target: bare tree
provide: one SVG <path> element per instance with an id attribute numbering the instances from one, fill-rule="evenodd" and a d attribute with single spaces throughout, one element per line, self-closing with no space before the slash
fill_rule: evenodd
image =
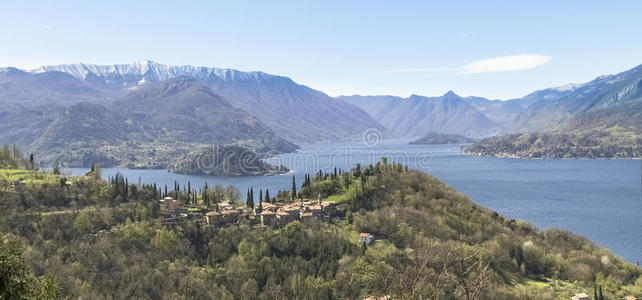
<path id="1" fill-rule="evenodd" d="M 492 288 L 492 283 L 490 279 L 489 263 L 483 260 L 481 249 L 469 247 L 462 243 L 456 243 L 449 249 L 452 254 L 446 262 L 448 266 L 444 268 L 446 277 L 450 280 L 459 294 L 469 300 L 478 300 L 484 292 Z"/>

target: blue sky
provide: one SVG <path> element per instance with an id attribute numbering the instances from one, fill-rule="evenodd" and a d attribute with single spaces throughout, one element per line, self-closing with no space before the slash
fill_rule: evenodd
<path id="1" fill-rule="evenodd" d="M 290 77 L 296 81 L 332 95 L 348 94 L 439 95 L 451 89 L 462 96 L 473 95 L 504 99 L 519 97 L 537 89 L 590 80 L 602 74 L 616 73 L 642 64 L 642 1 L 495 1 L 300 1 L 209 1 L 182 3 L 175 1 L 51 1 L 17 1 L 0 3 L 0 66 L 31 68 L 39 65 L 82 62 L 106 64 L 127 63 L 142 59 L 150 59 L 164 64 L 227 67 L 247 71 L 258 70 Z"/>

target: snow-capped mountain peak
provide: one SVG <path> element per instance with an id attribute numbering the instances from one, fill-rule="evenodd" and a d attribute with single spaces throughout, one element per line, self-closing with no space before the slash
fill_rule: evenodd
<path id="1" fill-rule="evenodd" d="M 227 81 L 257 78 L 267 76 L 274 76 L 259 72 L 244 72 L 231 69 L 225 69 L 210 67 L 197 67 L 188 65 L 180 66 L 169 66 L 145 59 L 136 61 L 130 64 L 101 65 L 80 63 L 75 64 L 55 65 L 43 66 L 29 72 L 34 73 L 38 73 L 55 71 L 64 72 L 80 79 L 86 80 L 90 76 L 94 77 L 111 78 L 120 77 L 137 82 L 143 79 L 147 82 L 158 81 L 163 81 L 183 76 L 192 77 L 199 79 L 211 79 L 216 78 Z"/>
<path id="2" fill-rule="evenodd" d="M 552 88 L 554 89 L 561 92 L 572 91 L 582 86 L 584 84 L 570 83 L 558 87 Z"/>

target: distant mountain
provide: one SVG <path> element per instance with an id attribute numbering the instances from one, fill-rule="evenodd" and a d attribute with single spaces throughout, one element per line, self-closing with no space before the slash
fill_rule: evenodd
<path id="1" fill-rule="evenodd" d="M 40 152 L 50 159 L 64 147 L 67 153 L 82 153 L 77 160 L 103 159 L 107 162 L 161 166 L 166 165 L 168 156 L 196 152 L 190 147 L 201 146 L 215 142 L 263 151 L 290 151 L 296 147 L 288 141 L 309 142 L 352 140 L 360 138 L 367 129 L 374 128 L 390 136 L 419 137 L 434 133 L 478 138 L 517 133 L 573 133 L 573 137 L 547 140 L 577 140 L 576 145 L 583 145 L 583 139 L 598 134 L 617 147 L 634 144 L 641 135 L 642 87 L 642 66 L 614 75 L 601 76 L 588 83 L 568 85 L 536 91 L 524 97 L 507 101 L 491 100 L 480 97 L 460 97 L 451 91 L 439 97 L 411 96 L 407 98 L 391 96 L 343 96 L 335 98 L 297 83 L 286 77 L 257 72 L 243 72 L 231 69 L 185 66 L 168 66 L 145 60 L 131 64 L 111 65 L 74 64 L 42 67 L 28 72 L 13 68 L 0 68 L 0 143 L 16 143 Z M 167 150 L 162 158 L 155 157 L 154 147 Z M 557 156 L 564 151 L 557 149 L 549 150 Z M 519 138 L 520 143 L 533 138 Z M 93 157 L 103 153 L 105 157 Z M 602 153 L 612 150 L 598 150 Z"/>
<path id="2" fill-rule="evenodd" d="M 146 140 L 150 135 L 156 139 L 160 137 L 167 143 L 176 142 L 213 144 L 218 143 L 226 144 L 244 141 L 254 141 L 262 147 L 267 146 L 271 143 L 279 143 L 288 144 L 285 140 L 277 136 L 272 129 L 246 111 L 233 106 L 222 97 L 198 81 L 188 77 L 179 77 L 171 80 L 158 83 L 151 83 L 131 92 L 112 104 L 113 109 L 127 116 L 127 122 L 140 131 L 135 138 L 139 140 Z M 291 145 L 282 150 L 293 151 L 295 146 Z"/>
<path id="3" fill-rule="evenodd" d="M 462 135 L 469 137 L 483 137 L 495 134 L 500 131 L 500 122 L 493 121 L 478 109 L 481 105 L 477 102 L 484 102 L 488 107 L 492 104 L 496 103 L 498 107 L 502 107 L 501 102 L 494 102 L 481 98 L 463 98 L 450 91 L 439 97 L 427 97 L 415 95 L 405 98 L 390 96 L 341 96 L 340 99 L 357 106 L 369 113 L 372 117 L 386 127 L 393 134 L 397 136 L 422 136 L 431 132 Z"/>
<path id="4" fill-rule="evenodd" d="M 105 165 L 123 165 L 137 167 L 167 167 L 178 157 L 198 153 L 202 147 L 216 143 L 258 151 L 259 155 L 292 151 L 298 147 L 287 140 L 310 142 L 350 140 L 360 139 L 365 129 L 374 128 L 386 133 L 385 128 L 372 119 L 367 113 L 355 106 L 299 84 L 286 77 L 257 72 L 243 72 L 231 69 L 185 66 L 168 66 L 145 60 L 130 64 L 110 65 L 74 64 L 41 67 L 31 71 L 8 68 L 0 68 L 0 142 L 19 144 L 38 154 L 42 163 L 65 158 L 71 165 L 85 165 L 100 161 Z M 182 157 L 181 165 L 190 165 L 189 158 Z"/>
<path id="5" fill-rule="evenodd" d="M 523 113 L 519 115 L 507 131 L 512 132 L 529 132 L 543 130 L 561 129 L 565 126 L 575 117 L 590 113 L 613 109 L 621 105 L 634 105 L 642 102 L 642 65 L 618 74 L 601 76 L 590 82 L 579 85 L 574 85 L 551 96 L 551 89 L 535 93 L 548 92 L 549 97 L 543 97 L 537 94 L 524 97 L 525 99 L 538 97 Z"/>
<path id="6" fill-rule="evenodd" d="M 297 142 L 334 141 L 360 138 L 362 133 L 369 128 L 376 128 L 382 131 L 386 130 L 362 110 L 341 100 L 332 98 L 321 92 L 296 83 L 287 77 L 272 75 L 261 72 L 243 72 L 231 69 L 185 66 L 168 66 L 145 60 L 131 64 L 113 65 L 73 64 L 69 65 L 45 66 L 32 72 L 37 73 L 63 72 L 83 81 L 98 90 L 109 95 L 135 90 L 149 83 L 161 82 L 180 77 L 192 77 L 222 96 L 232 105 L 245 110 L 266 124 L 281 136 Z"/>
<path id="7" fill-rule="evenodd" d="M 148 84 L 132 91 L 117 100 L 100 103 L 90 102 L 79 102 L 66 107 L 33 106 L 21 106 L 13 103 L 8 110 L 0 110 L 0 115 L 7 115 L 0 126 L 6 130 L 0 141 L 15 142 L 28 146 L 29 150 L 37 154 L 40 162 L 62 160 L 73 166 L 86 166 L 98 161 L 105 166 L 119 165 L 124 166 L 165 168 L 178 159 L 185 161 L 194 148 L 209 145 L 234 145 L 261 153 L 272 152 L 277 153 L 294 151 L 297 146 L 276 135 L 273 130 L 244 110 L 233 106 L 200 82 L 192 78 L 180 77 L 166 81 Z M 29 130 L 21 127 L 31 123 L 39 125 Z M 17 139 L 24 134 L 28 135 L 28 139 Z"/>
<path id="8" fill-rule="evenodd" d="M 482 140 L 465 149 L 466 153 L 481 155 L 545 158 L 602 158 L 615 157 L 619 158 L 642 157 L 642 65 L 632 69 L 615 75 L 601 76 L 588 83 L 570 86 L 564 89 L 551 89 L 536 92 L 526 97 L 534 99 L 533 103 L 504 130 L 512 134 Z"/>
<path id="9" fill-rule="evenodd" d="M 0 68 L 0 103 L 11 103 L 30 106 L 45 105 L 66 105 L 83 101 L 94 101 L 110 98 L 102 91 L 97 89 L 90 84 L 68 74 L 61 72 L 27 72 L 13 68 Z"/>
<path id="10" fill-rule="evenodd" d="M 342 96 L 338 98 L 360 107 L 397 136 L 421 136 L 431 132 L 463 135 L 469 137 L 485 137 L 508 133 L 533 132 L 544 130 L 559 130 L 575 124 L 597 127 L 603 125 L 600 121 L 590 120 L 591 116 L 608 115 L 610 123 L 625 123 L 637 128 L 640 122 L 634 125 L 637 114 L 624 114 L 625 110 L 617 108 L 628 105 L 635 111 L 642 98 L 642 65 L 630 70 L 614 75 L 601 76 L 590 82 L 582 84 L 568 84 L 563 86 L 535 91 L 521 98 L 506 101 L 492 100 L 480 97 L 460 97 L 450 91 L 439 97 L 428 97 L 413 95 L 407 98 L 391 96 Z"/>

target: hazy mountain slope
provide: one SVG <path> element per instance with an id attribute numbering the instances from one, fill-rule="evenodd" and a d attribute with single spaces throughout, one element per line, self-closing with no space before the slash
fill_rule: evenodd
<path id="1" fill-rule="evenodd" d="M 559 129 L 567 125 L 569 120 L 574 116 L 604 109 L 610 109 L 618 105 L 638 103 L 642 101 L 642 66 L 637 67 L 614 75 L 601 76 L 590 82 L 575 87 L 552 99 L 541 98 L 528 107 L 525 112 L 520 115 L 510 127 L 509 132 L 524 132 Z"/>
<path id="2" fill-rule="evenodd" d="M 39 154 L 40 161 L 49 161 L 63 159 L 73 165 L 91 164 L 97 160 L 106 165 L 119 164 L 132 164 L 142 167 L 165 167 L 179 155 L 186 155 L 194 146 L 221 144 L 219 145 L 235 144 L 261 151 L 289 152 L 297 149 L 295 145 L 277 136 L 273 131 L 260 121 L 241 109 L 232 106 L 221 97 L 191 78 L 178 78 L 166 82 L 150 84 L 131 93 L 114 103 L 103 105 L 84 102 L 78 103 L 59 113 L 47 126 L 40 136 L 30 145 L 29 150 Z"/>
<path id="3" fill-rule="evenodd" d="M 492 121 L 483 114 L 465 98 L 459 97 L 451 91 L 440 97 L 426 97 L 414 95 L 407 98 L 388 96 L 343 96 L 339 98 L 362 108 L 388 129 L 396 136 L 422 136 L 430 132 L 464 135 L 470 137 L 480 137 L 489 136 L 498 131 L 498 124 Z"/>
<path id="4" fill-rule="evenodd" d="M 524 157 L 570 158 L 606 158 L 611 157 L 626 158 L 642 156 L 642 65 L 616 75 L 601 76 L 591 82 L 577 86 L 552 99 L 540 99 L 530 105 L 526 111 L 517 118 L 515 123 L 509 128 L 509 132 L 518 132 L 482 140 L 465 149 L 467 153 L 481 155 Z"/>
<path id="5" fill-rule="evenodd" d="M 114 110 L 119 110 L 128 116 L 128 121 L 140 125 L 140 132 L 135 133 L 143 138 L 153 132 L 157 140 L 162 138 L 164 142 L 186 142 L 206 144 L 220 143 L 224 144 L 240 142 L 247 143 L 252 143 L 260 149 L 265 148 L 289 152 L 295 150 L 296 146 L 279 137 L 265 124 L 247 112 L 230 104 L 222 97 L 193 78 L 179 77 L 165 82 L 148 84 L 130 93 L 113 104 Z"/>
<path id="6" fill-rule="evenodd" d="M 64 108 L 56 105 L 47 105 L 35 106 L 12 103 L 3 103 L 0 106 L 0 144 L 17 144 L 25 147 L 34 142 L 45 130 L 49 125 Z"/>
<path id="7" fill-rule="evenodd" d="M 49 125 L 40 137 L 33 143 L 32 148 L 37 149 L 41 151 L 54 148 L 64 147 L 72 143 L 81 142 L 88 142 L 102 144 L 116 144 L 126 139 L 130 128 L 124 120 L 124 116 L 105 107 L 97 104 L 83 103 L 78 103 L 67 109 L 59 115 Z"/>
<path id="8" fill-rule="evenodd" d="M 499 100 L 491 100 L 481 97 L 459 97 L 451 91 L 440 97 L 428 97 L 413 95 L 407 98 L 391 96 L 343 96 L 339 98 L 356 105 L 368 112 L 374 118 L 398 136 L 410 136 L 423 135 L 431 132 L 460 134 L 472 137 L 486 137 L 506 132 L 519 131 L 520 127 L 517 123 L 524 123 L 520 126 L 539 126 L 539 123 L 531 124 L 527 121 L 533 116 L 524 115 L 526 111 L 531 110 L 530 114 L 536 115 L 537 107 L 561 98 L 573 92 L 579 85 L 572 84 L 564 86 L 536 91 L 522 98 L 505 101 Z M 547 114 L 549 119 L 559 119 L 562 112 L 556 109 L 550 109 Z"/>
<path id="9" fill-rule="evenodd" d="M 70 75 L 62 72 L 32 73 L 25 72 L 14 68 L 0 68 L 0 103 L 18 103 L 22 105 L 26 105 L 35 106 L 44 104 L 51 105 L 63 105 L 75 103 L 82 101 L 96 101 L 100 99 L 108 98 L 103 92 L 96 89 L 89 84 Z"/>
<path id="10" fill-rule="evenodd" d="M 207 80 L 208 84 L 216 91 L 220 93 L 234 105 L 245 109 L 265 122 L 272 128 L 287 138 L 297 141 L 335 141 L 360 138 L 363 132 L 369 128 L 376 128 L 381 131 L 385 131 L 384 127 L 379 124 L 364 111 L 341 100 L 332 98 L 323 93 L 295 83 L 291 79 L 284 77 L 267 76 L 266 74 L 259 74 L 254 80 L 241 79 L 225 82 L 215 79 Z"/>
<path id="11" fill-rule="evenodd" d="M 534 101 L 526 99 L 514 99 L 505 101 L 499 100 L 491 100 L 481 97 L 476 97 L 473 96 L 464 98 L 466 102 L 476 108 L 479 112 L 498 125 L 500 132 L 509 125 Z"/>
<path id="12" fill-rule="evenodd" d="M 308 142 L 315 141 L 332 141 L 359 138 L 367 128 L 385 129 L 365 112 L 354 106 L 328 96 L 323 93 L 298 84 L 286 77 L 272 75 L 261 72 L 244 72 L 228 69 L 186 66 L 168 66 L 148 61 L 139 61 L 132 64 L 118 65 L 101 65 L 79 64 L 51 66 L 44 66 L 37 71 L 42 72 L 58 71 L 67 73 L 94 85 L 98 88 L 111 91 L 120 90 L 135 90 L 146 84 L 186 76 L 195 78 L 203 82 L 215 92 L 225 97 L 228 102 L 251 113 L 281 135 L 291 140 Z"/>

